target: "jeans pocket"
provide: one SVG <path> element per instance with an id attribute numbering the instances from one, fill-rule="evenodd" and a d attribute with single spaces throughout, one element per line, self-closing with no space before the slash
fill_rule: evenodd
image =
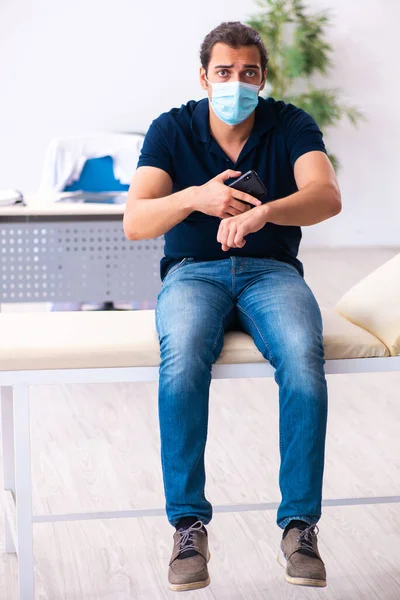
<path id="1" fill-rule="evenodd" d="M 166 276 L 164 277 L 164 281 L 170 275 L 182 267 L 186 264 L 192 262 L 194 262 L 194 259 L 192 258 L 185 257 L 179 262 L 171 267 L 167 272 Z"/>

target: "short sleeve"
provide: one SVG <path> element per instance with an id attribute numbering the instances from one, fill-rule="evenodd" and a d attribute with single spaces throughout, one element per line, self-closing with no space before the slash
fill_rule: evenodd
<path id="1" fill-rule="evenodd" d="M 292 105 L 288 105 L 291 109 L 287 116 L 286 121 L 285 128 L 287 147 L 292 168 L 299 157 L 308 152 L 313 151 L 321 151 L 327 154 L 323 138 L 322 133 L 314 119 L 306 112 Z"/>
<path id="2" fill-rule="evenodd" d="M 174 177 L 174 169 L 172 156 L 168 146 L 166 137 L 156 119 L 152 123 L 145 137 L 138 162 L 137 167 L 146 166 L 156 167 L 163 170 L 169 174 L 172 180 Z"/>

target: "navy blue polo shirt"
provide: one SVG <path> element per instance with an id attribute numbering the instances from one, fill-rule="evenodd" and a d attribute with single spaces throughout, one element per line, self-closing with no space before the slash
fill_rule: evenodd
<path id="1" fill-rule="evenodd" d="M 283 198 L 297 191 L 293 168 L 296 161 L 303 154 L 314 150 L 326 152 L 321 132 L 313 118 L 305 112 L 291 104 L 260 97 L 255 112 L 255 122 L 250 135 L 235 163 L 228 157 L 209 132 L 209 100 L 192 101 L 161 115 L 153 121 L 145 138 L 138 166 L 150 166 L 160 168 L 169 174 L 173 183 L 173 193 L 191 186 L 200 186 L 227 169 L 234 169 L 244 173 L 249 170 L 255 170 L 268 189 L 268 193 L 263 197 L 262 202 Z M 297 226 L 283 226 L 267 223 L 259 232 L 247 234 L 245 247 L 223 252 L 216 238 L 221 219 L 195 211 L 165 234 L 165 255 L 161 262 L 161 279 L 165 276 L 167 270 L 171 265 L 185 257 L 191 257 L 199 261 L 223 259 L 232 256 L 273 258 L 293 264 L 303 277 L 303 267 L 297 256 L 301 235 L 301 228 Z"/>

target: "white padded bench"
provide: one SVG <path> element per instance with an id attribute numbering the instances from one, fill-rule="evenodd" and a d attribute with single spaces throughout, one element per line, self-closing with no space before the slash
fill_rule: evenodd
<path id="1" fill-rule="evenodd" d="M 32 515 L 31 493 L 29 394 L 30 385 L 46 384 L 154 381 L 158 379 L 159 349 L 153 310 L 129 312 L 80 312 L 0 314 L 0 375 L 5 516 L 5 551 L 17 553 L 19 563 L 18 578 L 19 600 L 34 600 L 33 539 L 33 523 L 68 520 L 144 516 L 145 510 L 67 515 Z M 326 367 L 326 374 L 341 373 L 400 371 L 400 258 L 399 254 L 355 286 L 339 302 L 333 311 L 322 308 Z M 226 333 L 223 351 L 213 370 L 213 378 L 270 377 L 275 371 L 258 351 L 250 337 L 242 332 Z"/>

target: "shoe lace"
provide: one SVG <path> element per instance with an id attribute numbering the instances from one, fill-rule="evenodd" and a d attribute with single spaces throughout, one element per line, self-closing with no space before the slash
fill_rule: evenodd
<path id="1" fill-rule="evenodd" d="M 300 543 L 301 549 L 310 551 L 315 554 L 315 550 L 313 546 L 313 541 L 319 532 L 319 527 L 315 524 L 307 528 L 302 531 L 298 537 L 296 541 Z"/>
<path id="2" fill-rule="evenodd" d="M 203 528 L 203 523 L 199 520 L 192 525 L 186 529 L 179 529 L 178 532 L 181 535 L 178 541 L 180 552 L 191 550 L 198 550 L 197 546 L 195 546 L 194 539 L 194 534 L 199 531 Z"/>

